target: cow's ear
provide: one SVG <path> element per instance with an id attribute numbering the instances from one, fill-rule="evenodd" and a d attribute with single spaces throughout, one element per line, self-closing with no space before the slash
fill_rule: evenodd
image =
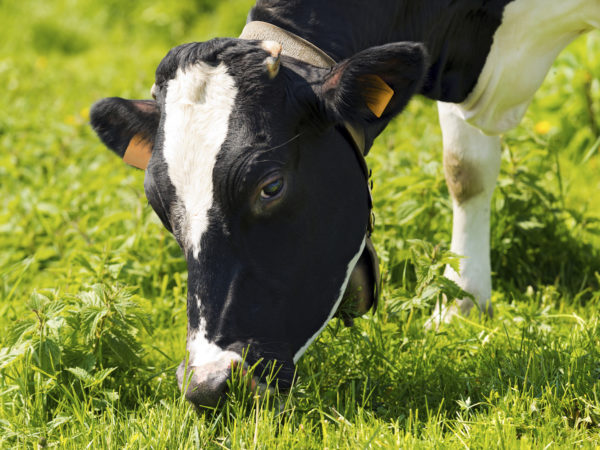
<path id="1" fill-rule="evenodd" d="M 335 122 L 373 123 L 379 119 L 389 119 L 403 110 L 410 98 L 420 89 L 427 67 L 427 58 L 425 48 L 421 43 L 401 42 L 368 48 L 335 65 L 323 80 L 317 93 L 326 111 Z"/>
<path id="2" fill-rule="evenodd" d="M 119 155 L 127 163 L 142 170 L 146 168 L 152 152 L 160 118 L 160 114 L 156 102 L 151 100 L 130 100 L 114 97 L 100 100 L 93 105 L 90 112 L 90 120 L 93 128 L 105 145 Z"/>

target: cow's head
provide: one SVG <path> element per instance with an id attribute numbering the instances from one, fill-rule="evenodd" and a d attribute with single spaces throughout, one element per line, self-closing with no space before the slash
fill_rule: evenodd
<path id="1" fill-rule="evenodd" d="M 401 43 L 367 49 L 329 69 L 319 68 L 278 54 L 277 44 L 236 39 L 217 39 L 206 42 L 182 45 L 171 50 L 158 67 L 152 92 L 154 101 L 107 98 L 93 105 L 91 124 L 107 146 L 136 165 L 144 167 L 143 153 L 150 155 L 145 174 L 145 191 L 150 204 L 184 251 L 188 267 L 188 363 L 180 366 L 177 375 L 181 386 L 184 372 L 193 373 L 186 395 L 194 404 L 214 405 L 224 391 L 232 367 L 246 355 L 246 364 L 277 360 L 279 387 L 289 387 L 298 358 L 336 312 L 350 278 L 354 291 L 373 292 L 372 263 L 365 245 L 370 202 L 365 177 L 343 124 L 350 123 L 365 130 L 368 143 L 406 103 L 418 88 L 425 68 L 424 53 L 419 44 Z M 373 91 L 369 75 L 377 75 L 395 91 L 380 119 L 367 106 Z M 362 301 L 359 312 L 369 309 Z"/>

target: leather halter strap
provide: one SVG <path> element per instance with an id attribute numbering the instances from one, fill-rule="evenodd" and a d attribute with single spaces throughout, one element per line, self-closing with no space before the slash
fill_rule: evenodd
<path id="1" fill-rule="evenodd" d="M 282 44 L 282 54 L 291 57 L 320 68 L 332 68 L 336 63 L 336 61 L 315 45 L 295 34 L 269 23 L 260 21 L 253 21 L 247 23 L 239 38 L 250 40 L 271 40 Z M 343 126 L 350 140 L 354 144 L 353 148 L 366 179 L 369 199 L 369 218 L 368 223 L 367 234 L 369 237 L 373 230 L 374 222 L 372 211 L 373 204 L 371 190 L 370 173 L 365 158 L 366 143 L 364 130 L 347 122 Z"/>
<path id="2" fill-rule="evenodd" d="M 257 21 L 253 21 L 246 24 L 240 36 L 240 39 L 255 40 L 270 40 L 278 42 L 282 45 L 282 53 L 317 67 L 328 68 L 335 65 L 336 61 L 313 44 L 306 40 L 294 34 L 267 22 Z"/>

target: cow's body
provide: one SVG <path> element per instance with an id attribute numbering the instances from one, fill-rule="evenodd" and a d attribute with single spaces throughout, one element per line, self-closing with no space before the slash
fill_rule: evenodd
<path id="1" fill-rule="evenodd" d="M 454 206 L 452 250 L 463 256 L 460 275 L 448 269 L 447 273 L 491 312 L 491 290 L 489 248 L 489 204 L 500 164 L 499 134 L 517 125 L 557 54 L 577 35 L 600 26 L 600 0 L 467 0 L 291 1 L 259 0 L 247 20 L 267 22 L 309 41 L 340 64 L 324 69 L 284 54 L 279 74 L 279 52 L 273 44 L 231 39 L 181 46 L 170 52 L 156 71 L 156 103 L 107 99 L 93 108 L 92 123 L 106 144 L 122 156 L 126 148 L 147 142 L 152 151 L 145 184 L 148 199 L 167 227 L 174 232 L 188 259 L 188 336 L 189 364 L 180 366 L 195 373 L 187 396 L 197 404 L 215 403 L 221 395 L 232 364 L 248 347 L 250 364 L 262 358 L 283 361 L 282 380 L 288 383 L 297 359 L 334 313 L 353 273 L 364 264 L 368 207 L 364 177 L 340 125 L 350 123 L 364 132 L 366 149 L 415 92 L 438 101 L 443 135 L 445 173 Z M 364 91 L 372 88 L 364 79 L 374 74 L 393 88 L 395 96 L 383 105 L 381 117 L 366 109 Z M 458 302 L 463 312 L 469 312 L 471 301 Z M 454 311 L 439 311 L 434 320 L 450 316 Z"/>

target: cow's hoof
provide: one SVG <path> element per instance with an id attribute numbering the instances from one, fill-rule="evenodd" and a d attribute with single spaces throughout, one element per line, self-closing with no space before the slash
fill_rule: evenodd
<path id="1" fill-rule="evenodd" d="M 424 328 L 430 330 L 438 330 L 441 325 L 450 323 L 456 316 L 468 317 L 476 304 L 469 298 L 458 300 L 456 300 L 448 306 L 445 296 L 442 303 L 443 304 L 437 304 L 431 317 L 425 322 Z M 493 309 L 491 300 L 478 302 L 479 306 L 478 308 L 480 319 L 482 316 L 492 318 L 493 316 Z"/>

